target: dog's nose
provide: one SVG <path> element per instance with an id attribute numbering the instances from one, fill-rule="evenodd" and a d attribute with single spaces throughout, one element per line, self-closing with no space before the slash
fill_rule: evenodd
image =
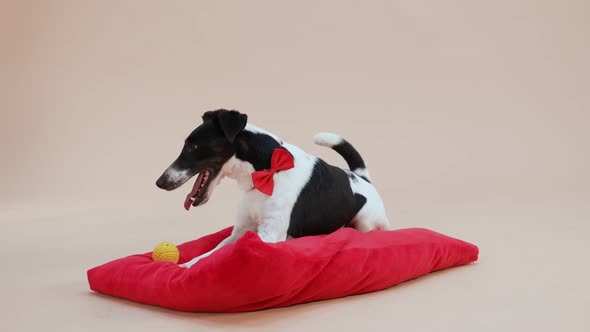
<path id="1" fill-rule="evenodd" d="M 161 176 L 156 182 L 156 186 L 162 189 L 166 189 L 165 187 L 166 181 L 164 177 L 165 176 Z"/>

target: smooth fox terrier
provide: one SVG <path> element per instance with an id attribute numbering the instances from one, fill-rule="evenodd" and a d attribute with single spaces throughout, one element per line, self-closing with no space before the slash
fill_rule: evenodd
<path id="1" fill-rule="evenodd" d="M 313 138 L 316 144 L 332 148 L 344 158 L 351 170 L 333 166 L 293 145 L 282 142 L 278 136 L 247 123 L 247 115 L 237 111 L 221 109 L 204 113 L 201 124 L 187 137 L 179 157 L 166 169 L 156 183 L 158 187 L 167 190 L 174 190 L 198 174 L 197 178 L 184 203 L 185 209 L 205 204 L 216 187 L 225 176 L 237 181 L 243 193 L 233 233 L 212 250 L 181 265 L 187 268 L 224 246 L 234 242 L 248 231 L 255 231 L 262 241 L 271 243 L 304 236 L 327 234 L 344 227 L 352 227 L 362 232 L 391 229 L 382 200 L 370 180 L 369 173 L 361 156 L 353 146 L 337 134 L 319 133 Z"/>

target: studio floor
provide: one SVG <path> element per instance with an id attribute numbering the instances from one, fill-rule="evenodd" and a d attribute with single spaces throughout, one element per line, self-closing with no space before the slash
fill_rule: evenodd
<path id="1" fill-rule="evenodd" d="M 366 1 L 348 4 L 339 1 L 157 2 L 133 1 L 32 1 L 4 1 L 0 8 L 2 41 L 1 80 L 0 163 L 0 331 L 479 331 L 590 331 L 589 241 L 590 227 L 590 63 L 588 4 L 582 1 L 497 1 L 486 4 L 472 1 Z M 201 122 L 201 113 L 218 108 L 233 108 L 249 114 L 249 121 L 338 166 L 346 165 L 335 152 L 313 145 L 311 139 L 317 131 L 340 132 L 359 149 L 366 161 L 395 228 L 425 227 L 478 245 L 481 253 L 476 263 L 431 274 L 378 292 L 266 311 L 235 314 L 180 313 L 105 296 L 90 291 L 85 277 L 87 269 L 126 255 L 146 252 L 162 241 L 182 243 L 231 225 L 238 206 L 238 187 L 228 179 L 218 187 L 208 205 L 186 212 L 182 206 L 188 187 L 165 193 L 154 185 L 157 178 L 179 153 L 185 136 Z"/>
<path id="2" fill-rule="evenodd" d="M 4 238 L 2 285 L 3 298 L 10 300 L 2 302 L 2 324 L 16 331 L 35 331 L 46 328 L 67 331 L 141 330 L 146 331 L 172 330 L 319 331 L 327 329 L 381 331 L 389 330 L 422 331 L 449 328 L 457 331 L 532 330 L 548 331 L 568 326 L 568 331 L 584 331 L 588 324 L 586 312 L 589 302 L 586 234 L 589 230 L 586 221 L 590 216 L 587 205 L 581 201 L 556 201 L 458 200 L 398 201 L 394 214 L 402 222 L 399 227 L 424 226 L 473 242 L 481 248 L 480 258 L 477 263 L 434 273 L 379 292 L 258 312 L 233 314 L 180 313 L 96 294 L 88 289 L 85 272 L 88 268 L 127 254 L 149 251 L 157 241 L 169 240 L 178 243 L 215 230 L 226 224 L 214 216 L 226 203 L 217 198 L 208 209 L 208 220 L 199 220 L 203 214 L 195 211 L 192 216 L 174 216 L 152 213 L 114 203 L 106 207 L 85 208 L 79 205 L 47 206 L 42 203 L 34 204 L 36 213 L 5 210 L 2 219 L 11 219 L 11 238 Z M 153 211 L 167 209 L 154 206 Z"/>

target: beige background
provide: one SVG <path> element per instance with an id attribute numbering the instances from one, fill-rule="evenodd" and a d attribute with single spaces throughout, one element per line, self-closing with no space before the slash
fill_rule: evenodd
<path id="1" fill-rule="evenodd" d="M 0 331 L 201 331 L 214 330 L 279 331 L 590 331 L 589 244 L 590 40 L 589 1 L 232 1 L 16 1 L 0 2 L 1 57 L 0 258 Z M 347 137 L 363 153 L 396 227 L 426 227 L 479 244 L 482 253 L 477 264 L 437 273 L 381 292 L 270 311 L 241 314 L 182 314 L 104 297 L 88 291 L 85 269 L 124 255 L 147 251 L 160 241 L 183 242 L 232 224 L 238 194 L 236 185 L 226 180 L 216 191 L 209 204 L 186 214 L 182 206 L 188 187 L 169 193 L 156 189 L 154 181 L 178 153 L 185 135 L 200 122 L 202 112 L 221 107 L 238 109 L 249 114 L 252 122 L 337 165 L 345 164 L 334 152 L 313 145 L 310 138 L 318 131 L 336 131 Z"/>

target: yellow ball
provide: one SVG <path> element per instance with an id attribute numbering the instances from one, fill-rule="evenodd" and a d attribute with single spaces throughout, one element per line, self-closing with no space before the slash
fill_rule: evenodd
<path id="1" fill-rule="evenodd" d="M 158 244 L 153 251 L 152 256 L 153 261 L 167 261 L 175 263 L 178 263 L 179 257 L 180 256 L 178 248 L 173 244 L 169 242 L 163 242 Z"/>

